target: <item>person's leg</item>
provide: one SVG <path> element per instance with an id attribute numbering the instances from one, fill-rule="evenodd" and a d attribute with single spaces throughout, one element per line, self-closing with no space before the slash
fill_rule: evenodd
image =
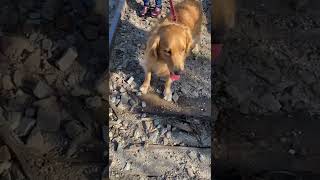
<path id="1" fill-rule="evenodd" d="M 162 2 L 162 0 L 155 0 L 156 6 L 154 10 L 153 10 L 151 14 L 153 16 L 151 17 L 156 17 L 161 14 Z"/>
<path id="2" fill-rule="evenodd" d="M 143 0 L 144 6 L 149 6 L 149 0 Z"/>
<path id="3" fill-rule="evenodd" d="M 140 16 L 145 16 L 148 10 L 149 6 L 149 0 L 143 0 L 143 6 L 141 11 L 140 12 Z"/>
<path id="4" fill-rule="evenodd" d="M 155 0 L 156 7 L 160 8 L 161 10 L 162 6 L 162 0 Z"/>

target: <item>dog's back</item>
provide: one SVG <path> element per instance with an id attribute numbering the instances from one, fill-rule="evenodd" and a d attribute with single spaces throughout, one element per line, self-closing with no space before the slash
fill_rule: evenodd
<path id="1" fill-rule="evenodd" d="M 200 1 L 196 0 L 184 0 L 176 5 L 175 8 L 176 12 L 177 22 L 182 24 L 188 26 L 192 32 L 196 31 L 199 27 L 197 26 L 200 26 L 202 21 L 202 10 Z M 172 18 L 172 14 L 168 17 Z"/>
<path id="2" fill-rule="evenodd" d="M 213 16 L 212 23 L 213 27 L 212 27 L 214 34 L 222 34 L 226 31 L 234 26 L 235 22 L 236 7 L 236 3 L 235 0 L 214 0 L 213 3 Z"/>

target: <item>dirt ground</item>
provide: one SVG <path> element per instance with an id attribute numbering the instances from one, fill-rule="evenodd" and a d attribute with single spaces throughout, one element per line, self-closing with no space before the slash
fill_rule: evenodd
<path id="1" fill-rule="evenodd" d="M 216 112 L 218 116 L 215 122 L 215 126 L 213 150 L 217 168 L 214 171 L 218 179 L 257 179 L 261 180 L 278 179 L 319 179 L 318 152 L 320 146 L 317 139 L 318 135 L 320 102 L 319 85 L 319 60 L 320 18 L 319 9 L 320 5 L 318 1 L 263 1 L 243 0 L 238 2 L 240 7 L 238 13 L 237 26 L 225 37 L 224 51 L 222 56 L 218 61 L 214 69 L 215 76 L 212 95 Z"/>
<path id="2" fill-rule="evenodd" d="M 101 179 L 103 170 L 106 165 L 106 146 L 102 134 L 102 128 L 107 116 L 107 103 L 98 92 L 95 84 L 107 68 L 107 54 L 105 18 L 94 13 L 94 1 L 56 0 L 30 1 L 12 1 L 2 0 L 0 4 L 0 115 L 0 179 L 91 179 Z"/>
<path id="3" fill-rule="evenodd" d="M 162 100 L 163 82 L 154 77 L 152 81 L 152 89 L 148 95 L 140 95 L 138 89 L 144 77 L 144 73 L 138 62 L 143 56 L 148 33 L 159 20 L 155 18 L 140 18 L 137 13 L 142 1 L 127 1 L 126 7 L 121 16 L 121 21 L 113 43 L 110 60 L 110 87 L 111 93 L 110 97 L 109 144 L 109 152 L 110 158 L 109 175 L 110 179 L 211 179 L 210 169 L 211 165 L 211 131 L 212 123 L 210 119 L 211 111 L 210 107 L 211 95 L 211 49 L 210 22 L 209 13 L 210 1 L 203 0 L 204 18 L 200 52 L 192 55 L 187 59 L 186 74 L 179 82 L 173 84 L 173 88 L 175 100 L 171 103 Z M 169 12 L 169 1 L 164 0 L 162 18 Z"/>

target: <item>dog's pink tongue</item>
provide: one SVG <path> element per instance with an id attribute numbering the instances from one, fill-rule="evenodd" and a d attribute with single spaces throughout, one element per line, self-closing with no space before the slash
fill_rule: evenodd
<path id="1" fill-rule="evenodd" d="M 176 81 L 180 79 L 180 75 L 176 75 L 172 73 L 171 72 L 170 77 L 172 81 Z"/>

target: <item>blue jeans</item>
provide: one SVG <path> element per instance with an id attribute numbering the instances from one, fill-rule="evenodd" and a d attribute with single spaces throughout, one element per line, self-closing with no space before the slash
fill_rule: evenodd
<path id="1" fill-rule="evenodd" d="M 162 0 L 155 0 L 156 7 L 161 8 L 162 6 Z M 144 0 L 144 6 L 149 6 L 149 0 Z"/>

